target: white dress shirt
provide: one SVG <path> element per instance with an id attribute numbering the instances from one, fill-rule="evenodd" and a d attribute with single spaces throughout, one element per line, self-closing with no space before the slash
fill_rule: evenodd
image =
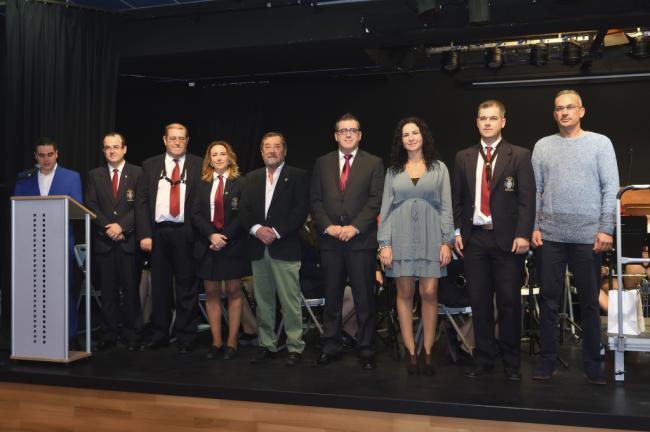
<path id="1" fill-rule="evenodd" d="M 339 174 L 341 174 L 345 164 L 345 154 L 339 149 L 338 154 L 339 152 Z M 358 147 L 350 153 L 348 153 L 352 155 L 349 162 L 350 164 L 350 169 L 354 162 L 356 155 L 358 151 Z"/>
<path id="2" fill-rule="evenodd" d="M 479 152 L 476 171 L 475 188 L 475 196 L 473 220 L 473 225 L 479 225 L 492 224 L 492 217 L 484 215 L 481 211 L 481 190 L 482 178 L 484 167 L 484 163 L 482 155 Z M 498 140 L 491 144 L 492 151 L 492 155 L 502 138 L 499 138 Z M 494 169 L 498 154 L 492 157 L 491 161 L 492 169 L 492 173 L 494 173 Z M 485 142 L 481 139 L 481 145 L 484 153 L 487 154 L 486 148 L 487 146 Z"/>
<path id="3" fill-rule="evenodd" d="M 272 176 L 271 181 L 269 181 L 269 171 L 266 167 L 265 174 L 265 219 L 267 216 L 269 207 L 273 197 L 274 191 L 278 181 L 281 171 L 285 165 L 283 161 L 275 170 Z M 257 231 L 262 225 L 260 224 L 256 224 L 251 227 L 250 234 L 255 235 Z M 279 233 L 274 229 L 276 228 L 271 227 L 279 240 L 280 237 Z"/>
<path id="4" fill-rule="evenodd" d="M 111 185 L 114 172 L 114 168 L 118 170 L 118 183 L 117 187 L 119 190 L 119 184 L 121 180 L 123 169 L 125 165 L 125 160 L 122 160 L 119 166 L 118 167 L 114 167 L 109 164 L 108 165 L 109 172 L 109 176 L 111 180 Z"/>
<path id="5" fill-rule="evenodd" d="M 214 211 L 215 205 L 214 198 L 219 185 L 218 174 L 217 172 L 213 172 L 213 179 L 210 197 L 210 221 L 214 220 Z M 225 192 L 226 183 L 229 175 L 229 170 L 228 170 L 222 174 L 223 182 L 223 192 Z"/>
<path id="6" fill-rule="evenodd" d="M 185 195 L 186 186 L 184 182 L 180 182 L 180 213 L 175 217 L 171 216 L 170 211 L 170 199 L 171 183 L 163 178 L 159 180 L 155 209 L 155 220 L 157 223 L 162 222 L 169 222 L 184 223 Z M 164 162 L 167 177 L 171 179 L 172 173 L 175 166 L 174 160 L 170 155 L 166 153 Z M 182 176 L 185 159 L 185 154 L 182 157 L 178 158 L 181 180 L 183 180 Z"/>
<path id="7" fill-rule="evenodd" d="M 38 174 L 38 181 L 40 196 L 48 196 L 54 177 L 58 164 L 57 163 L 49 174 L 43 174 L 39 169 Z"/>

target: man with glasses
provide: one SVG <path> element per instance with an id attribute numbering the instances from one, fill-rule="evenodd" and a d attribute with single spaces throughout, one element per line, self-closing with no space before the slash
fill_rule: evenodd
<path id="1" fill-rule="evenodd" d="M 163 140 L 166 153 L 144 160 L 142 173 L 137 184 L 135 209 L 137 238 L 142 251 L 151 253 L 152 289 L 152 335 L 142 348 L 155 349 L 169 345 L 169 333 L 172 320 L 172 309 L 176 309 L 174 325 L 179 352 L 183 354 L 191 351 L 197 333 L 198 315 L 197 308 L 198 296 L 192 259 L 193 243 L 193 230 L 190 220 L 192 203 L 197 185 L 200 180 L 202 159 L 186 152 L 189 140 L 187 128 L 178 122 L 166 125 Z"/>
<path id="2" fill-rule="evenodd" d="M 93 351 L 98 351 L 115 346 L 120 337 L 126 345 L 128 351 L 135 351 L 138 335 L 137 324 L 140 308 L 138 285 L 138 268 L 136 259 L 135 228 L 135 213 L 134 209 L 136 184 L 143 169 L 129 163 L 124 159 L 127 149 L 124 138 L 120 133 L 112 132 L 104 136 L 102 149 L 107 164 L 89 171 L 86 192 L 86 206 L 98 216 L 93 221 L 93 253 L 102 299 L 103 336 L 93 347 Z M 123 320 L 120 319 L 120 291 L 123 299 Z M 122 334 L 120 335 L 120 324 L 122 324 Z"/>
<path id="3" fill-rule="evenodd" d="M 384 167 L 381 159 L 358 148 L 362 135 L 359 121 L 352 114 L 345 114 L 336 122 L 334 138 L 338 144 L 338 149 L 319 158 L 315 163 L 311 184 L 311 208 L 316 227 L 322 235 L 320 246 L 325 289 L 325 331 L 321 337 L 322 353 L 314 365 L 321 366 L 339 358 L 343 347 L 342 328 L 342 303 L 344 288 L 348 280 L 352 289 L 358 325 L 357 337 L 357 349 L 364 369 L 371 370 L 376 368 L 374 353 L 375 315 L 374 294 L 377 242 L 377 216 L 380 209 L 384 178 Z"/>
<path id="4" fill-rule="evenodd" d="M 554 103 L 554 117 L 560 133 L 542 138 L 536 143 L 532 157 L 537 189 L 537 207 L 533 245 L 539 249 L 541 263 L 540 340 L 541 349 L 539 362 L 532 378 L 538 380 L 549 380 L 556 374 L 557 352 L 555 333 L 559 306 L 561 302 L 567 263 L 573 275 L 579 298 L 583 329 L 582 339 L 584 372 L 588 382 L 595 384 L 606 384 L 600 352 L 599 281 L 601 260 L 600 254 L 611 249 L 615 214 L 615 203 L 619 180 L 616 158 L 612 143 L 606 136 L 583 130 L 580 123 L 586 112 L 580 96 L 575 90 L 562 90 L 556 95 Z"/>

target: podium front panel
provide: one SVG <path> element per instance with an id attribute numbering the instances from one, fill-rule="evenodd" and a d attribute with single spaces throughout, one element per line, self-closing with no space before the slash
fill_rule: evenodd
<path id="1" fill-rule="evenodd" d="M 12 215 L 13 219 L 12 267 L 13 294 L 12 335 L 12 356 L 31 358 L 67 359 L 67 267 L 69 256 L 67 210 L 67 202 L 62 200 L 13 201 Z"/>

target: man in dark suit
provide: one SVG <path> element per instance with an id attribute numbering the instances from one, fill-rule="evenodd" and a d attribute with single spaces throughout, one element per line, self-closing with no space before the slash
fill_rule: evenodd
<path id="1" fill-rule="evenodd" d="M 183 354 L 191 351 L 197 333 L 198 315 L 198 297 L 192 257 L 194 235 L 191 220 L 191 211 L 195 188 L 200 180 L 202 159 L 186 152 L 189 140 L 187 128 L 178 122 L 166 126 L 163 140 L 166 150 L 165 154 L 152 157 L 144 161 L 142 174 L 137 184 L 135 210 L 137 239 L 143 252 L 151 252 L 152 290 L 152 338 L 144 344 L 143 348 L 154 349 L 169 345 L 169 331 L 172 319 L 172 309 L 175 309 L 175 330 L 179 352 Z"/>
<path id="2" fill-rule="evenodd" d="M 501 132 L 506 123 L 505 108 L 500 101 L 489 100 L 479 104 L 477 122 L 481 143 L 457 152 L 453 178 L 453 204 L 456 229 L 455 242 L 456 250 L 465 260 L 465 274 L 468 285 L 473 316 L 476 345 L 474 353 L 475 365 L 465 373 L 467 377 L 473 378 L 492 372 L 499 346 L 503 358 L 506 376 L 509 380 L 520 381 L 520 316 L 521 310 L 520 289 L 523 282 L 524 259 L 529 247 L 535 215 L 535 185 L 529 150 L 511 144 L 502 139 Z M 499 332 L 498 343 L 495 337 L 493 301 L 495 294 L 498 314 Z"/>
<path id="3" fill-rule="evenodd" d="M 43 196 L 66 195 L 83 204 L 81 180 L 79 173 L 59 166 L 57 162 L 58 156 L 58 150 L 56 142 L 52 139 L 47 137 L 41 137 L 34 146 L 34 156 L 37 163 L 35 168 L 19 174 L 15 185 L 14 196 Z M 74 252 L 74 236 L 72 226 L 69 230 L 69 302 L 69 334 L 72 350 L 78 350 L 79 346 L 75 338 L 77 331 L 76 297 L 73 274 Z"/>
<path id="4" fill-rule="evenodd" d="M 121 287 L 123 302 L 123 339 L 129 351 L 135 351 L 138 335 L 136 325 L 140 310 L 135 238 L 135 214 L 134 209 L 136 185 L 142 169 L 126 162 L 124 157 L 128 149 L 123 136 L 115 131 L 104 136 L 102 148 L 107 164 L 89 171 L 86 192 L 86 205 L 98 216 L 93 221 L 92 248 L 102 299 L 103 337 L 94 345 L 93 350 L 97 351 L 114 346 L 120 336 L 120 295 L 119 287 Z"/>
<path id="5" fill-rule="evenodd" d="M 298 278 L 301 256 L 299 231 L 308 214 L 308 186 L 306 172 L 288 165 L 283 162 L 287 152 L 287 144 L 283 135 L 276 132 L 269 132 L 262 138 L 261 151 L 265 166 L 248 174 L 243 188 L 240 216 L 245 229 L 250 235 L 248 241 L 248 257 L 251 259 L 259 340 L 259 349 L 251 362 L 258 363 L 274 356 L 277 346 L 277 338 L 275 330 L 276 293 L 280 302 L 287 341 L 288 358 L 285 366 L 296 366 L 300 361 L 305 344 L 302 338 L 302 316 Z"/>
<path id="6" fill-rule="evenodd" d="M 358 148 L 362 133 L 358 119 L 350 114 L 345 114 L 336 122 L 334 136 L 338 144 L 338 149 L 319 158 L 315 163 L 311 183 L 311 210 L 318 232 L 322 233 L 321 256 L 325 287 L 325 330 L 321 337 L 322 353 L 315 365 L 325 365 L 339 358 L 343 344 L 342 333 L 342 304 L 344 288 L 348 278 L 352 289 L 358 326 L 357 347 L 364 369 L 374 369 L 376 365 L 374 355 L 375 313 L 374 296 L 377 242 L 377 216 L 380 209 L 384 178 L 383 163 L 381 159 Z"/>

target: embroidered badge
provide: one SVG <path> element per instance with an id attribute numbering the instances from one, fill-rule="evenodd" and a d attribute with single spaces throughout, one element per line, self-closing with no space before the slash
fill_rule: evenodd
<path id="1" fill-rule="evenodd" d="M 513 192 L 515 189 L 515 181 L 514 177 L 512 177 L 508 176 L 510 177 L 506 177 L 504 183 L 504 188 L 506 192 Z"/>
<path id="2" fill-rule="evenodd" d="M 126 198 L 128 202 L 133 202 L 135 197 L 135 193 L 133 189 L 128 189 L 126 192 Z"/>
<path id="3" fill-rule="evenodd" d="M 233 197 L 231 201 L 231 209 L 235 211 L 239 209 L 239 202 L 238 197 Z"/>

